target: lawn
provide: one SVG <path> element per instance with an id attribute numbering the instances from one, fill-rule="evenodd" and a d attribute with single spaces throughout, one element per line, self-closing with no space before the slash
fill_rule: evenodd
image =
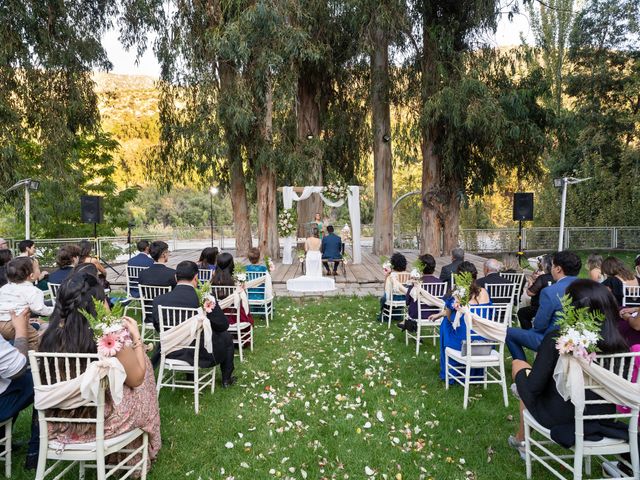
<path id="1" fill-rule="evenodd" d="M 163 390 L 160 397 L 163 445 L 159 458 L 148 476 L 152 479 L 266 479 L 270 478 L 313 479 L 327 478 L 348 479 L 379 478 L 396 479 L 524 479 L 524 462 L 505 444 L 517 421 L 517 403 L 511 396 L 509 408 L 504 407 L 499 387 L 473 388 L 469 410 L 462 410 L 462 389 L 454 386 L 448 392 L 439 380 L 437 351 L 430 342 L 416 358 L 414 346 L 407 347 L 396 326 L 389 330 L 374 320 L 378 303 L 376 298 L 335 297 L 330 299 L 277 300 L 276 316 L 269 330 L 257 319 L 255 352 L 247 352 L 245 363 L 235 362 L 239 384 L 229 389 L 216 388 L 215 394 L 201 396 L 201 414 L 194 415 L 192 395 L 184 391 Z M 13 479 L 30 479 L 35 475 L 22 472 L 24 448 L 15 457 Z M 23 413 L 18 424 L 18 438 L 27 437 L 28 415 Z M 536 465 L 533 473 L 536 479 L 553 478 Z"/>

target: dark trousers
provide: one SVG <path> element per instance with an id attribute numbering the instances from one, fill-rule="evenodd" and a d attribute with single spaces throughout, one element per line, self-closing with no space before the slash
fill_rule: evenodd
<path id="1" fill-rule="evenodd" d="M 323 264 L 327 272 L 330 273 L 329 260 L 323 260 Z M 333 261 L 333 272 L 336 273 L 337 273 L 339 263 L 341 263 L 338 261 Z"/>
<path id="2" fill-rule="evenodd" d="M 517 313 L 518 318 L 519 322 L 521 328 L 527 330 L 531 329 L 533 325 L 533 319 L 537 313 L 538 307 L 534 306 L 527 306 L 519 309 Z"/>
<path id="3" fill-rule="evenodd" d="M 12 417 L 14 426 L 20 412 L 32 405 L 34 398 L 34 393 L 33 380 L 30 371 L 26 371 L 20 378 L 13 379 L 5 391 L 0 396 L 0 421 L 4 421 Z M 36 411 L 34 408 L 32 416 L 31 436 L 28 446 L 28 454 L 37 454 L 39 446 L 39 430 Z"/>

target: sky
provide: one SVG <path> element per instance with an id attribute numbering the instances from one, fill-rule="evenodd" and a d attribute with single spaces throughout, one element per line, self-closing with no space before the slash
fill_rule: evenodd
<path id="1" fill-rule="evenodd" d="M 111 73 L 131 75 L 143 75 L 158 78 L 160 71 L 159 66 L 151 49 L 151 43 L 143 56 L 136 63 L 136 54 L 135 50 L 127 52 L 118 41 L 118 34 L 116 30 L 111 30 L 103 36 L 103 43 L 113 67 Z M 506 14 L 501 17 L 498 26 L 497 32 L 488 39 L 497 46 L 511 46 L 520 44 L 520 37 L 521 31 L 531 44 L 532 34 L 528 18 L 525 14 L 516 15 L 513 21 L 509 21 Z"/>

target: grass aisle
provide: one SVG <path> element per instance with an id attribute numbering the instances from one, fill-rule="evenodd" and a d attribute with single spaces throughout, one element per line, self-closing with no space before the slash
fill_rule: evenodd
<path id="1" fill-rule="evenodd" d="M 150 479 L 267 479 L 271 478 L 312 479 L 328 478 L 343 479 L 387 478 L 394 479 L 524 479 L 524 463 L 505 443 L 517 420 L 517 404 L 511 396 L 509 409 L 503 406 L 500 388 L 472 388 L 472 401 L 467 411 L 462 410 L 462 388 L 454 387 L 447 392 L 439 380 L 437 351 L 429 342 L 416 358 L 414 346 L 406 347 L 400 331 L 395 326 L 390 330 L 374 321 L 378 306 L 377 298 L 336 298 L 298 302 L 278 298 L 275 319 L 268 330 L 257 320 L 255 352 L 247 352 L 244 363 L 235 363 L 239 384 L 229 389 L 216 388 L 215 394 L 201 396 L 201 413 L 197 417 L 193 411 L 193 397 L 185 391 L 163 390 L 160 397 L 163 445 L 159 458 L 150 474 Z M 16 460 L 17 478 L 34 478 L 21 473 L 22 454 Z M 540 467 L 534 467 L 534 478 L 551 479 Z M 21 436 L 26 436 L 26 422 L 22 419 Z"/>

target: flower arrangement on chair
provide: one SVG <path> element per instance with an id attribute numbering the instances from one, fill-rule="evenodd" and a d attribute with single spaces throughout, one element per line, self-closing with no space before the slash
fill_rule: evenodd
<path id="1" fill-rule="evenodd" d="M 299 249 L 295 252 L 297 253 L 297 257 L 300 263 L 302 263 L 304 262 L 306 257 L 306 252 L 303 250 L 305 249 Z"/>
<path id="2" fill-rule="evenodd" d="M 268 271 L 272 273 L 275 269 L 276 268 L 274 263 L 271 259 L 270 257 L 265 255 L 265 266 L 266 266 Z"/>
<path id="3" fill-rule="evenodd" d="M 287 237 L 294 236 L 297 228 L 297 217 L 296 210 L 292 208 L 288 209 L 285 209 L 280 212 L 278 218 L 278 232 L 281 237 Z"/>
<path id="4" fill-rule="evenodd" d="M 349 192 L 349 188 L 343 181 L 339 180 L 336 182 L 330 183 L 324 188 L 323 195 L 325 197 L 332 202 L 336 202 L 347 199 Z"/>
<path id="5" fill-rule="evenodd" d="M 392 270 L 392 266 L 390 262 L 388 257 L 384 256 L 380 256 L 379 259 L 383 269 L 384 272 L 387 276 Z"/>
<path id="6" fill-rule="evenodd" d="M 473 282 L 473 278 L 470 272 L 463 272 L 462 273 L 453 275 L 455 288 L 453 290 L 452 295 L 460 306 L 468 306 L 470 299 L 470 294 L 471 286 Z"/>
<path id="7" fill-rule="evenodd" d="M 244 284 L 247 280 L 246 268 L 244 265 L 240 264 L 234 267 L 234 272 L 233 276 L 235 281 L 239 286 L 243 286 Z"/>
<path id="8" fill-rule="evenodd" d="M 215 297 L 211 293 L 211 282 L 205 282 L 199 284 L 196 290 L 199 302 L 199 305 L 205 313 L 209 313 L 213 311 L 217 303 Z"/>
<path id="9" fill-rule="evenodd" d="M 558 314 L 558 319 L 556 324 L 559 329 L 559 335 L 556 342 L 556 349 L 563 355 L 571 355 L 591 361 L 596 357 L 597 347 L 597 343 L 600 338 L 601 325 L 605 318 L 601 311 L 589 311 L 589 307 L 576 308 L 572 303 L 571 296 L 565 295 L 561 298 L 562 310 Z"/>
<path id="10" fill-rule="evenodd" d="M 99 357 L 114 357 L 123 347 L 132 345 L 132 340 L 129 332 L 124 323 L 124 309 L 121 303 L 117 303 L 110 312 L 105 302 L 94 298 L 93 302 L 96 313 L 92 314 L 86 310 L 80 309 L 80 313 L 87 319 L 94 334 L 94 338 L 96 342 Z"/>

